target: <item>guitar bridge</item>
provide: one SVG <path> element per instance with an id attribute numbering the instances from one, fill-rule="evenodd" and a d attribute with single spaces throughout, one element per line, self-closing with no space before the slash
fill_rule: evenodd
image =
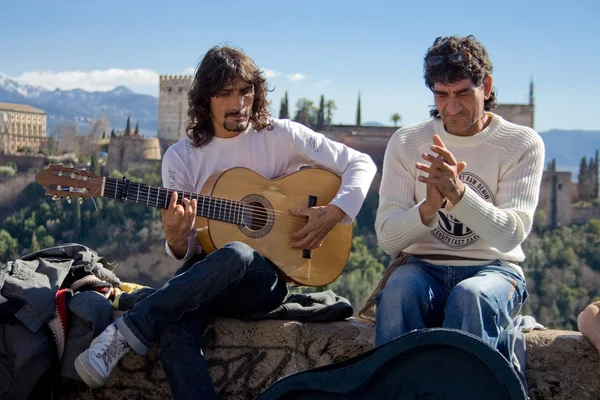
<path id="1" fill-rule="evenodd" d="M 308 200 L 308 208 L 316 206 L 317 202 L 317 197 L 315 196 L 309 195 Z M 312 250 L 308 249 L 303 249 L 303 253 L 302 257 L 305 259 L 311 259 L 312 254 Z M 307 220 L 308 222 L 308 217 Z"/>

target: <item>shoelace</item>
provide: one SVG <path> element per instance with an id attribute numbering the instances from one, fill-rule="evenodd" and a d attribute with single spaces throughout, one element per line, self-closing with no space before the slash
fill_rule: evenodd
<path id="1" fill-rule="evenodd" d="M 114 330 L 110 337 L 103 345 L 101 349 L 101 357 L 107 366 L 108 367 L 111 365 L 114 359 L 118 358 L 119 354 L 123 352 L 125 345 L 124 341 L 119 338 L 116 330 Z"/>

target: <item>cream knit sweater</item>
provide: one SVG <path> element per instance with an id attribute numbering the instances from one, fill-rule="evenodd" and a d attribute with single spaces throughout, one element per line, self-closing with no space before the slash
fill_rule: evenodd
<path id="1" fill-rule="evenodd" d="M 544 163 L 544 145 L 542 139 L 534 130 L 508 122 L 496 114 L 488 113 L 492 119 L 487 128 L 474 136 L 464 137 L 449 134 L 440 119 L 431 119 L 424 122 L 402 127 L 390 139 L 385 153 L 380 192 L 380 203 L 376 218 L 376 231 L 379 243 L 385 252 L 394 256 L 401 251 L 411 254 L 455 255 L 485 260 L 500 260 L 514 266 L 511 262 L 519 262 L 525 260 L 521 245 L 530 232 L 538 199 Z M 426 162 L 420 158 L 423 152 L 431 153 L 432 137 L 437 133 L 457 160 L 466 162 L 467 166 L 460 176 L 460 180 L 467 186 L 464 195 L 457 205 L 447 204 L 427 226 L 422 223 L 419 212 L 419 206 L 426 197 L 426 185 L 417 180 L 418 176 L 425 174 L 414 166 L 418 162 Z M 432 263 L 446 265 L 481 265 L 482 261 L 447 260 L 427 260 Z"/>

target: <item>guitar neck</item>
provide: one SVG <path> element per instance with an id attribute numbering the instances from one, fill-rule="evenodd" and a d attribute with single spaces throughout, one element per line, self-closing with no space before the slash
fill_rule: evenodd
<path id="1" fill-rule="evenodd" d="M 173 192 L 177 192 L 178 196 L 177 204 L 182 204 L 183 197 L 184 198 L 197 200 L 197 215 L 205 218 L 218 220 L 240 225 L 245 221 L 243 220 L 247 205 L 239 201 L 236 201 L 182 191 L 177 191 L 160 187 L 154 187 L 146 184 L 128 181 L 112 178 L 105 178 L 105 182 L 103 188 L 102 196 L 107 198 L 116 199 L 124 202 L 140 204 L 162 209 L 167 209 Z"/>

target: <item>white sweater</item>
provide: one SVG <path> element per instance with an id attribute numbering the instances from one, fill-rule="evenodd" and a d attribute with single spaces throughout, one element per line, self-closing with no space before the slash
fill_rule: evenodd
<path id="1" fill-rule="evenodd" d="M 162 163 L 162 175 L 163 187 L 198 194 L 209 177 L 217 171 L 234 167 L 246 167 L 269 179 L 273 179 L 298 170 L 302 165 L 319 166 L 342 176 L 342 183 L 337 195 L 331 202 L 347 213 L 343 223 L 351 223 L 359 212 L 376 172 L 376 167 L 369 156 L 325 137 L 298 123 L 288 120 L 272 119 L 272 129 L 266 128 L 258 132 L 250 127 L 235 137 L 227 139 L 214 137 L 206 146 L 199 148 L 192 147 L 192 142 L 187 138 L 180 140 L 166 151 Z M 188 238 L 188 251 L 182 260 L 186 260 L 200 252 L 201 248 L 193 231 Z M 165 242 L 167 254 L 176 259 L 169 247 Z"/>
<path id="2" fill-rule="evenodd" d="M 386 149 L 380 191 L 380 201 L 376 219 L 376 231 L 379 243 L 385 252 L 394 256 L 401 251 L 411 254 L 455 255 L 491 261 L 502 260 L 509 264 L 525 260 L 521 245 L 530 232 L 538 199 L 544 163 L 544 145 L 542 139 L 534 130 L 508 122 L 496 114 L 488 113 L 492 119 L 487 128 L 474 136 L 464 137 L 449 134 L 440 119 L 431 119 L 424 122 L 403 127 L 392 136 Z M 422 223 L 419 212 L 419 205 L 426 199 L 426 185 L 417 180 L 418 175 L 427 175 L 414 167 L 417 162 L 428 163 L 420 157 L 425 152 L 431 154 L 432 136 L 437 133 L 458 161 L 466 161 L 467 166 L 459 178 L 466 186 L 466 191 L 457 205 L 447 204 L 431 222 L 429 226 Z M 481 261 L 448 260 L 436 261 L 423 258 L 432 263 L 446 265 L 481 265 Z"/>

